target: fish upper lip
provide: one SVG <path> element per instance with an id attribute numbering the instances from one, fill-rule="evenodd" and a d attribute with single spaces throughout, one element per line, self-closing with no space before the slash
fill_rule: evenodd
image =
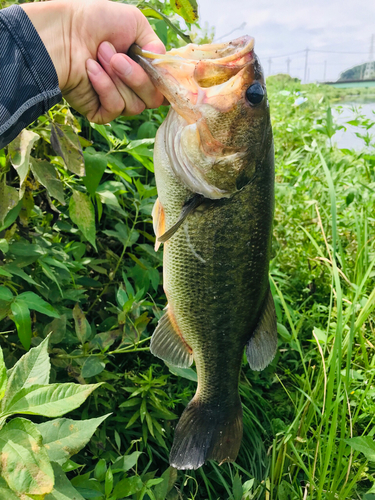
<path id="1" fill-rule="evenodd" d="M 162 62 L 175 61 L 180 60 L 186 62 L 196 63 L 200 61 L 208 61 L 212 64 L 219 65 L 230 65 L 241 59 L 252 52 L 254 48 L 254 38 L 249 36 L 245 36 L 234 40 L 232 42 L 205 44 L 206 45 L 189 44 L 184 47 L 170 50 L 165 54 L 159 54 L 147 51 L 135 44 L 130 47 L 128 54 L 130 57 L 135 58 L 134 56 L 153 60 L 153 64 L 157 64 L 158 61 Z M 217 57 L 218 53 L 225 51 L 227 49 L 228 54 L 221 57 Z M 185 52 L 187 56 L 181 56 Z M 211 52 L 212 57 L 208 57 Z M 199 57 L 200 54 L 205 57 Z M 194 53 L 196 51 L 196 58 Z M 188 56 L 189 52 L 191 57 Z"/>

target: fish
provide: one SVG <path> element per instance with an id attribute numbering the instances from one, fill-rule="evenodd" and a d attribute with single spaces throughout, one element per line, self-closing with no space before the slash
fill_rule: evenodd
<path id="1" fill-rule="evenodd" d="M 239 381 L 244 349 L 251 369 L 261 371 L 273 360 L 277 349 L 277 328 L 275 308 L 269 284 L 269 273 L 274 205 L 274 146 L 266 86 L 261 65 L 254 51 L 254 38 L 244 35 L 230 42 L 199 45 L 191 43 L 181 48 L 173 49 L 163 55 L 145 51 L 133 45 L 128 53 L 146 72 L 157 89 L 161 91 L 172 107 L 156 135 L 154 151 L 154 164 L 158 197 L 153 210 L 153 221 L 157 248 L 163 242 L 163 285 L 168 304 L 152 336 L 150 347 L 152 353 L 172 366 L 187 368 L 195 361 L 198 381 L 196 393 L 182 414 L 176 427 L 170 455 L 170 466 L 183 470 L 195 470 L 211 459 L 221 463 L 235 461 L 240 448 L 243 433 L 242 408 L 239 393 Z"/>

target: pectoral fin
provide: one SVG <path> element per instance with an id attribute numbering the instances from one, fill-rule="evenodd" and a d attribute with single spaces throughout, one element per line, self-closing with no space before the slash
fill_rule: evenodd
<path id="1" fill-rule="evenodd" d="M 157 198 L 152 211 L 153 223 L 154 232 L 156 236 L 155 247 L 154 247 L 156 252 L 160 245 L 160 243 L 157 238 L 165 232 L 165 216 L 164 209 L 159 200 L 159 198 Z"/>
<path id="2" fill-rule="evenodd" d="M 170 239 L 175 233 L 185 220 L 189 214 L 193 212 L 204 200 L 204 196 L 197 194 L 190 199 L 185 203 L 177 220 L 175 224 L 168 230 L 163 234 L 157 238 L 157 242 L 163 243 Z"/>
<path id="3" fill-rule="evenodd" d="M 192 364 L 193 360 L 192 350 L 180 333 L 174 317 L 167 305 L 167 311 L 160 319 L 151 339 L 150 350 L 152 354 L 177 367 L 185 368 L 190 366 Z"/>
<path id="4" fill-rule="evenodd" d="M 273 359 L 276 353 L 277 347 L 277 325 L 275 307 L 271 291 L 269 291 L 266 299 L 261 317 L 255 330 L 246 347 L 246 354 L 251 369 L 258 371 L 263 370 Z"/>

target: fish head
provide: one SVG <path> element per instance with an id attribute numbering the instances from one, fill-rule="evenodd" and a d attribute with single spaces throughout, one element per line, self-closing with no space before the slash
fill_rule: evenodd
<path id="1" fill-rule="evenodd" d="M 169 101 L 173 110 L 167 120 L 169 140 L 167 146 L 173 158 L 173 168 L 176 174 L 189 189 L 211 199 L 229 197 L 250 182 L 262 164 L 272 144 L 272 133 L 270 124 L 269 109 L 265 81 L 260 63 L 254 52 L 254 39 L 249 36 L 244 36 L 230 42 L 200 45 L 189 44 L 184 47 L 171 50 L 165 54 L 153 54 L 133 45 L 129 53 L 146 71 L 154 84 Z"/>

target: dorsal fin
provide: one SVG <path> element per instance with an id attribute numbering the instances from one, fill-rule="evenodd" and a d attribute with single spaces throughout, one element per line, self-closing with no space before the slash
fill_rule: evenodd
<path id="1" fill-rule="evenodd" d="M 160 319 L 151 339 L 150 348 L 151 353 L 169 363 L 177 367 L 185 368 L 190 366 L 193 361 L 192 349 L 190 347 L 184 339 L 179 331 L 178 326 L 172 313 L 168 305 L 165 313 Z"/>
<path id="2" fill-rule="evenodd" d="M 273 359 L 277 350 L 277 324 L 275 306 L 270 289 L 265 300 L 262 314 L 255 330 L 246 347 L 246 354 L 251 369 L 258 371 L 263 370 Z"/>
<path id="3" fill-rule="evenodd" d="M 153 222 L 153 226 L 154 232 L 156 236 L 155 246 L 154 247 L 156 252 L 160 246 L 160 241 L 158 241 L 158 237 L 165 233 L 165 216 L 164 209 L 159 200 L 159 198 L 156 199 L 152 212 Z"/>
<path id="4" fill-rule="evenodd" d="M 172 237 L 185 220 L 189 214 L 193 212 L 199 205 L 201 205 L 204 200 L 204 195 L 196 194 L 185 203 L 177 220 L 175 224 L 168 230 L 163 234 L 157 238 L 157 242 L 164 243 Z"/>

